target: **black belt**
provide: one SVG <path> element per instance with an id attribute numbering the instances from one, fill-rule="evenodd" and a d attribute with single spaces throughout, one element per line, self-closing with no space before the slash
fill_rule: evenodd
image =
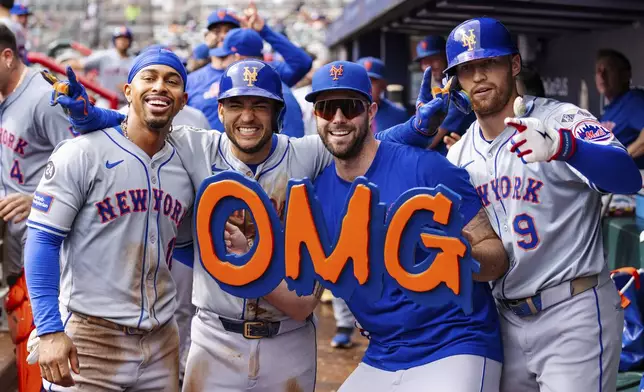
<path id="1" fill-rule="evenodd" d="M 276 336 L 279 332 L 280 326 L 280 322 L 259 321 L 237 320 L 226 319 L 220 316 L 219 318 L 225 330 L 243 335 L 247 339 L 255 339 L 266 338 Z"/>

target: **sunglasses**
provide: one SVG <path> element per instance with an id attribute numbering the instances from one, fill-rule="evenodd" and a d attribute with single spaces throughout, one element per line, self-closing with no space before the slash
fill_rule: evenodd
<path id="1" fill-rule="evenodd" d="M 322 118 L 327 121 L 332 121 L 339 108 L 346 119 L 350 120 L 357 117 L 366 112 L 367 106 L 363 100 L 357 99 L 331 99 L 329 100 L 317 101 L 314 106 L 314 114 L 318 117 Z"/>

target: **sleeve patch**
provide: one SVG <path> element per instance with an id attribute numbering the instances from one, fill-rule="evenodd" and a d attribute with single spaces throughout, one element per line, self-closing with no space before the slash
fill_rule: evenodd
<path id="1" fill-rule="evenodd" d="M 40 192 L 35 192 L 32 203 L 32 208 L 43 212 L 48 213 L 54 200 L 54 197 L 50 195 L 44 194 Z"/>
<path id="2" fill-rule="evenodd" d="M 582 120 L 576 124 L 573 130 L 573 134 L 577 139 L 603 144 L 607 144 L 614 139 L 614 134 L 604 127 L 598 121 L 594 120 Z"/>

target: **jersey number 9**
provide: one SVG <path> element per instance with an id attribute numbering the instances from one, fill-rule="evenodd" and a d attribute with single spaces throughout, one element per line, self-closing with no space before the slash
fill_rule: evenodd
<path id="1" fill-rule="evenodd" d="M 513 228 L 516 233 L 522 237 L 517 243 L 518 246 L 526 251 L 534 249 L 537 247 L 540 241 L 536 228 L 534 224 L 534 219 L 529 215 L 524 213 L 515 216 L 513 223 Z"/>

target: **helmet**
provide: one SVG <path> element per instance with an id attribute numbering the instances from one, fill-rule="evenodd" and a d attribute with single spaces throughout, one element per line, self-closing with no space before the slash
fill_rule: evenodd
<path id="1" fill-rule="evenodd" d="M 260 60 L 247 59 L 238 61 L 227 67 L 222 76 L 219 83 L 219 101 L 233 97 L 251 96 L 268 98 L 277 101 L 278 105 L 276 116 L 274 119 L 274 132 L 280 132 L 284 117 L 284 109 L 285 105 L 282 88 L 282 82 L 278 73 L 267 63 Z"/>
<path id="2" fill-rule="evenodd" d="M 451 32 L 446 43 L 446 50 L 448 66 L 444 72 L 447 74 L 453 74 L 457 65 L 474 60 L 483 59 L 519 53 L 518 49 L 512 39 L 511 35 L 504 25 L 494 18 L 483 17 L 468 20 L 462 23 Z"/>
<path id="3" fill-rule="evenodd" d="M 112 36 L 112 41 L 114 42 L 117 38 L 121 37 L 125 37 L 129 39 L 131 42 L 132 38 L 132 33 L 130 29 L 125 26 L 121 26 L 114 29 Z"/>
<path id="4" fill-rule="evenodd" d="M 275 100 L 284 105 L 284 100 L 282 90 L 282 82 L 277 72 L 268 64 L 260 60 L 253 60 L 249 59 L 238 61 L 230 65 L 224 72 L 220 81 L 219 95 L 218 100 L 234 97 L 243 96 L 252 96 L 263 97 Z"/>

